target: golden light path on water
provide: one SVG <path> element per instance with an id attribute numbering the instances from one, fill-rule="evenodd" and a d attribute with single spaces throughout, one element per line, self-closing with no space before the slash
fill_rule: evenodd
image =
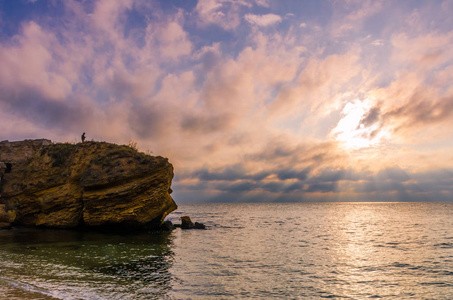
<path id="1" fill-rule="evenodd" d="M 435 299 L 450 294 L 449 287 L 451 283 L 448 267 L 451 262 L 448 257 L 451 250 L 450 235 L 435 225 L 451 223 L 446 214 L 437 212 L 451 209 L 451 205 L 438 204 L 382 203 L 318 203 L 314 204 L 272 204 L 267 211 L 263 205 L 244 204 L 239 206 L 253 208 L 253 214 L 247 215 L 243 209 L 236 211 L 246 223 L 237 222 L 237 214 L 231 214 L 233 205 L 215 206 L 224 210 L 220 215 L 230 221 L 228 228 L 218 227 L 226 236 L 218 237 L 210 236 L 203 253 L 203 260 L 177 261 L 175 266 L 184 283 L 185 278 L 197 278 L 196 287 L 209 281 L 209 288 L 223 294 L 227 300 L 230 291 L 229 286 L 243 292 L 252 290 L 262 295 L 292 298 L 296 295 L 301 298 L 348 298 L 353 299 L 376 298 L 399 299 L 416 298 Z M 176 254 L 188 251 L 193 233 L 182 233 L 174 240 Z M 206 271 L 197 277 L 186 271 L 195 266 Z M 206 268 L 209 257 L 213 258 L 213 266 Z M 180 291 L 182 287 L 177 284 L 175 290 Z M 279 215 L 278 211 L 285 211 L 284 215 Z M 218 215 L 211 215 L 214 220 Z M 196 251 L 189 256 L 195 256 Z"/>

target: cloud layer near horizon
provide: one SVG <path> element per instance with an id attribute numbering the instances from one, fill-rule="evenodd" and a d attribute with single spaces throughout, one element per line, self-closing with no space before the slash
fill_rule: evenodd
<path id="1" fill-rule="evenodd" d="M 449 1 L 418 3 L 394 1 L 286 1 L 246 0 L 152 1 L 136 0 L 87 2 L 71 0 L 60 2 L 39 0 L 0 3 L 0 113 L 1 139 L 15 140 L 44 137 L 59 141 L 75 142 L 84 130 L 89 138 L 127 144 L 129 140 L 137 141 L 141 150 L 169 157 L 176 169 L 175 199 L 180 202 L 209 201 L 448 201 L 453 200 L 453 86 L 453 53 L 449 50 L 453 43 L 453 3 Z"/>

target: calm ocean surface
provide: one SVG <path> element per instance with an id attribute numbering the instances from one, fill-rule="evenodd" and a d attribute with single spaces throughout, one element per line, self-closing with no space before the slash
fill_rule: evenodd
<path id="1" fill-rule="evenodd" d="M 393 299 L 453 299 L 453 203 L 325 203 L 301 204 L 182 204 L 169 218 L 177 223 L 181 215 L 189 215 L 194 220 L 209 225 L 209 230 L 174 231 L 170 233 L 108 234 L 55 230 L 12 229 L 0 231 L 0 299 L 251 299 L 308 299 L 331 298 L 358 299 L 376 298 Z"/>

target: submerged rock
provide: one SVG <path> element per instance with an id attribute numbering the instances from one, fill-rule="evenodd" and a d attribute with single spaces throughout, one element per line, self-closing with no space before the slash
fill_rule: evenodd
<path id="1" fill-rule="evenodd" d="M 0 204 L 4 204 L 5 210 L 15 213 L 14 225 L 30 226 L 59 227 L 64 228 L 82 226 L 94 227 L 101 226 L 140 227 L 159 226 L 167 214 L 175 210 L 177 206 L 170 195 L 171 191 L 170 187 L 173 176 L 173 167 L 166 158 L 150 156 L 139 152 L 131 147 L 103 142 L 88 142 L 75 144 L 63 143 L 53 143 L 47 139 L 14 142 L 0 141 L 0 169 Z"/>
<path id="2" fill-rule="evenodd" d="M 205 225 L 201 223 L 195 222 L 194 225 L 194 229 L 206 229 L 206 226 Z"/>

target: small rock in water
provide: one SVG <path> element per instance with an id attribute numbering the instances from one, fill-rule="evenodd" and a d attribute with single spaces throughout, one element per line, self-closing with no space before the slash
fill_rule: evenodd
<path id="1" fill-rule="evenodd" d="M 181 228 L 184 229 L 190 229 L 194 228 L 194 225 L 189 216 L 185 216 L 181 217 Z"/>
<path id="2" fill-rule="evenodd" d="M 189 216 L 183 216 L 182 218 L 181 216 L 182 225 L 181 223 L 181 228 L 184 229 L 206 229 L 206 227 L 205 225 L 201 223 L 195 222 L 195 224 L 192 222 Z"/>
<path id="3" fill-rule="evenodd" d="M 194 229 L 206 229 L 206 226 L 205 225 L 201 223 L 195 222 L 194 227 Z"/>
<path id="4" fill-rule="evenodd" d="M 161 229 L 167 231 L 171 231 L 175 229 L 176 228 L 171 221 L 168 220 L 162 223 L 164 224 L 161 225 Z"/>

